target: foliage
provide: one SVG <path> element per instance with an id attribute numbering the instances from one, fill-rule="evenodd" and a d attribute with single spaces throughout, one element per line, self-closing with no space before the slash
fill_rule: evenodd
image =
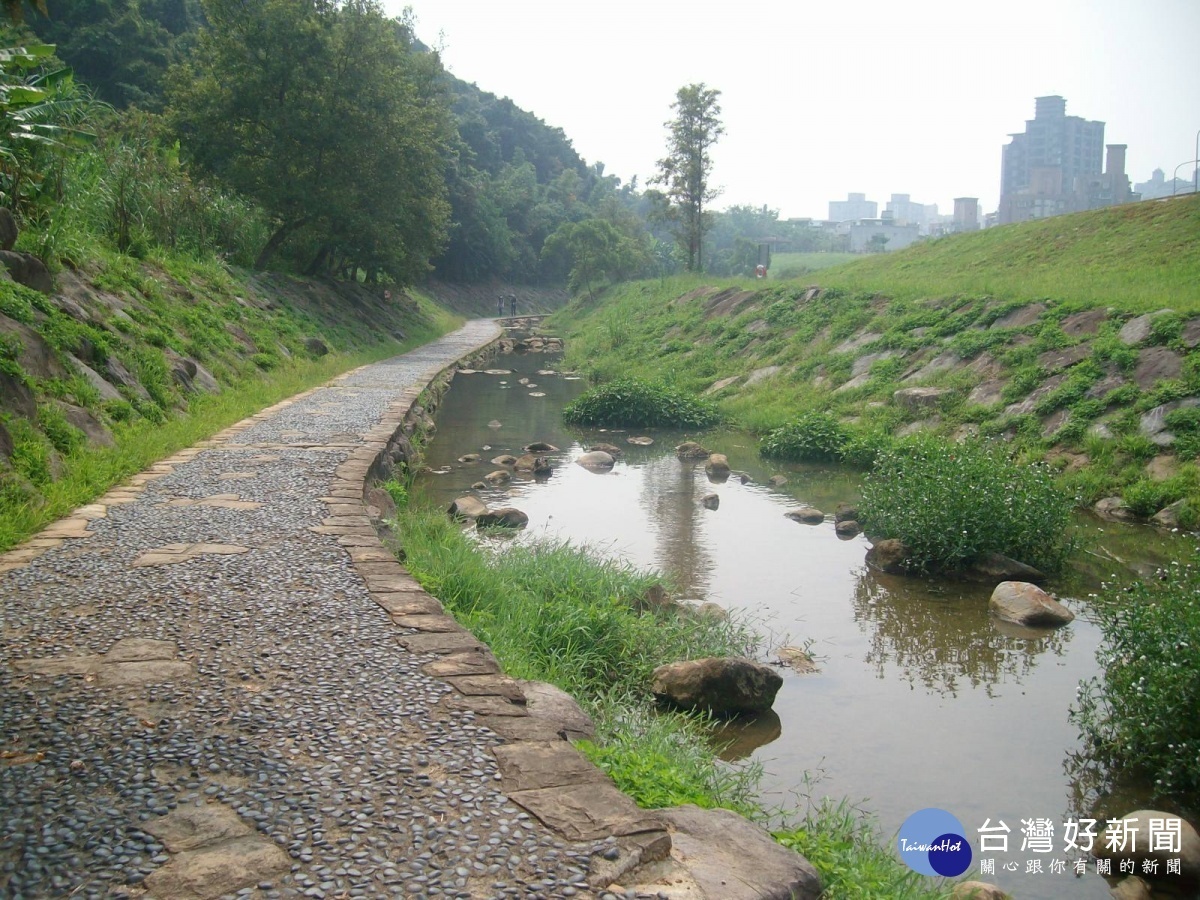
<path id="1" fill-rule="evenodd" d="M 843 451 L 850 439 L 846 430 L 835 416 L 821 412 L 806 412 L 794 421 L 770 432 L 760 440 L 759 451 L 762 456 L 775 459 L 799 461 L 834 461 L 842 458 Z"/>
<path id="2" fill-rule="evenodd" d="M 359 0 L 335 6 L 304 0 L 273 0 L 249 6 L 236 0 L 211 0 L 206 9 L 213 28 L 201 34 L 188 62 L 172 70 L 170 85 L 171 118 L 189 156 L 204 170 L 263 205 L 275 219 L 275 229 L 255 263 L 264 267 L 287 239 L 309 251 L 308 272 L 366 272 L 369 278 L 385 276 L 404 283 L 427 271 L 429 260 L 443 247 L 449 218 L 444 171 L 452 129 L 436 56 L 416 50 L 401 24 L 387 19 L 374 0 Z"/>
<path id="3" fill-rule="evenodd" d="M 572 291 L 586 290 L 594 300 L 593 283 L 600 279 L 620 280 L 638 272 L 649 264 L 649 255 L 645 243 L 623 233 L 611 223 L 602 219 L 588 219 L 578 223 L 565 223 L 546 239 L 542 249 L 542 259 L 564 258 L 569 261 L 568 285 Z"/>
<path id="4" fill-rule="evenodd" d="M 598 728 L 596 741 L 580 741 L 576 745 L 590 760 L 608 774 L 622 792 L 630 796 L 640 807 L 649 809 L 691 804 L 704 808 L 725 807 L 751 816 L 758 815 L 752 796 L 760 773 L 754 766 L 729 766 L 716 759 L 707 740 L 708 723 L 702 719 L 679 713 L 653 711 L 644 703 L 633 698 L 610 695 L 588 705 Z"/>
<path id="5" fill-rule="evenodd" d="M 407 485 L 393 477 L 381 485 L 381 486 L 391 498 L 396 505 L 398 509 L 403 508 L 409 503 L 409 494 Z"/>
<path id="6" fill-rule="evenodd" d="M 77 85 L 70 68 L 54 65 L 53 47 L 38 42 L 16 47 L 8 45 L 14 37 L 6 26 L 0 26 L 0 102 L 0 200 L 17 213 L 42 201 L 47 191 L 53 196 L 55 184 L 45 178 L 49 170 L 68 151 L 94 137 L 82 124 L 94 108 L 90 97 Z"/>
<path id="7" fill-rule="evenodd" d="M 1200 719 L 1194 713 L 1200 706 L 1200 553 L 1187 563 L 1174 563 L 1154 576 L 1119 592 L 1109 590 L 1094 603 L 1104 634 L 1104 642 L 1097 655 L 1103 674 L 1081 685 L 1073 719 L 1080 727 L 1093 762 L 1106 769 L 1108 779 L 1128 774 L 1152 779 L 1155 795 L 1165 798 L 1195 796 L 1200 790 Z"/>
<path id="8" fill-rule="evenodd" d="M 667 156 L 657 162 L 658 173 L 652 181 L 665 187 L 665 199 L 668 217 L 675 223 L 675 237 L 685 257 L 688 271 L 700 271 L 703 266 L 703 238 L 711 226 L 711 214 L 707 212 L 707 206 L 720 192 L 708 184 L 712 168 L 711 148 L 724 131 L 720 118 L 719 91 L 700 83 L 681 86 L 671 107 L 677 115 L 665 125 L 669 130 Z"/>
<path id="9" fill-rule="evenodd" d="M 941 900 L 950 896 L 952 887 L 941 880 L 933 881 L 915 872 L 898 859 L 882 840 L 875 821 L 843 800 L 837 802 L 825 797 L 820 803 L 806 811 L 802 819 L 774 830 L 773 835 L 778 842 L 804 855 L 821 875 L 823 888 L 822 897 L 831 900 Z"/>
<path id="10" fill-rule="evenodd" d="M 1071 511 L 1070 501 L 1056 484 L 1049 468 L 1041 464 L 1022 464 L 1010 458 L 1003 447 L 977 438 L 953 445 L 936 438 L 917 437 L 881 454 L 863 484 L 860 514 L 867 530 L 880 538 L 898 538 L 910 549 L 913 566 L 925 570 L 955 570 L 985 553 L 996 552 L 1050 572 L 1062 566 L 1069 544 L 1066 531 Z"/>
<path id="11" fill-rule="evenodd" d="M 633 378 L 622 378 L 593 388 L 571 402 L 563 409 L 563 420 L 569 424 L 609 427 L 659 427 L 701 429 L 714 427 L 720 421 L 715 405 L 660 382 Z"/>

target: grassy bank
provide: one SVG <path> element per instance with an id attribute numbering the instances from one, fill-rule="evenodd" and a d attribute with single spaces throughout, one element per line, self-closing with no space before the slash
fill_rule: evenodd
<path id="1" fill-rule="evenodd" d="M 869 255 L 835 269 L 822 271 L 817 282 L 849 291 L 878 291 L 897 299 L 917 299 L 955 294 L 986 295 L 1003 299 L 1053 298 L 1061 302 L 1086 307 L 1111 305 L 1128 312 L 1150 312 L 1168 307 L 1183 315 L 1200 313 L 1200 256 L 1195 249 L 1200 230 L 1200 195 L 1191 194 L 1165 200 L 1128 204 L 1077 215 L 1058 217 L 921 242 L 901 252 Z"/>
<path id="2" fill-rule="evenodd" d="M 754 766 L 725 764 L 716 758 L 704 720 L 655 710 L 648 689 L 651 671 L 661 663 L 713 655 L 752 655 L 757 641 L 752 631 L 738 620 L 718 621 L 670 608 L 647 607 L 644 600 L 653 586 L 664 586 L 661 576 L 598 558 L 585 550 L 565 545 L 510 547 L 496 553 L 469 537 L 440 510 L 403 503 L 397 516 L 409 570 L 467 627 L 492 647 L 508 675 L 551 682 L 575 696 L 597 723 L 596 740 L 579 743 L 580 748 L 641 806 L 651 808 L 691 803 L 704 807 L 724 806 L 765 823 L 774 820 L 776 839 L 808 856 L 821 873 L 829 898 L 935 898 L 949 893 L 905 868 L 883 845 L 872 822 L 844 806 L 819 805 L 805 814 L 763 810 L 755 802 L 760 771 Z"/>
<path id="3" fill-rule="evenodd" d="M 0 401 L 0 550 L 6 549 L 148 465 L 282 399 L 323 382 L 350 368 L 412 348 L 454 328 L 458 320 L 418 294 L 386 300 L 379 288 L 240 274 L 214 262 L 163 253 L 146 262 L 100 251 L 83 269 L 60 273 L 54 292 L 48 295 L 5 281 L 0 282 L 0 373 L 5 389 Z"/>
<path id="4" fill-rule="evenodd" d="M 1149 516 L 1176 502 L 1180 526 L 1200 527 L 1200 412 L 1192 404 L 1200 400 L 1200 315 L 1193 285 L 1200 282 L 1194 239 L 1200 228 L 1200 197 L 1181 202 L 1123 207 L 948 238 L 819 272 L 820 291 L 809 290 L 807 282 L 716 281 L 694 277 L 617 285 L 595 302 L 579 298 L 548 323 L 567 338 L 567 362 L 600 383 L 631 376 L 661 380 L 673 388 L 714 399 L 727 420 L 764 436 L 810 412 L 829 413 L 845 426 L 852 445 L 877 451 L 919 431 L 956 441 L 967 434 L 1000 439 L 1021 459 L 1046 459 L 1062 472 L 1065 486 L 1083 504 L 1122 494 L 1135 514 Z M 907 388 L 934 388 L 921 399 L 896 394 Z"/>

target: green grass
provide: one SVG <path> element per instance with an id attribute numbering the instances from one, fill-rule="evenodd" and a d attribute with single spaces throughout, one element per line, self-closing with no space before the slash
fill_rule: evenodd
<path id="1" fill-rule="evenodd" d="M 1115 307 L 1135 313 L 1170 308 L 1185 315 L 1200 312 L 1200 298 L 1195 287 L 1200 281 L 1200 254 L 1195 251 L 1200 228 L 1200 194 L 1159 201 L 1147 201 L 925 241 L 899 252 L 864 256 L 853 263 L 821 272 L 820 284 L 855 291 L 882 291 L 895 298 L 939 297 L 954 294 L 985 294 L 1000 298 L 1027 299 L 1047 297 L 1070 303 Z"/>
<path id="2" fill-rule="evenodd" d="M 773 279 L 799 278 L 811 273 L 856 260 L 858 255 L 847 252 L 781 252 L 772 255 L 769 277 Z"/>
<path id="3" fill-rule="evenodd" d="M 762 768 L 754 764 L 726 764 L 715 757 L 706 719 L 656 710 L 647 691 L 653 667 L 672 660 L 727 654 L 753 655 L 756 637 L 738 620 L 719 622 L 665 610 L 637 612 L 638 602 L 662 576 L 602 559 L 570 545 L 550 544 L 492 552 L 480 546 L 444 513 L 415 502 L 399 508 L 397 521 L 410 571 L 469 629 L 492 647 L 508 675 L 552 682 L 575 696 L 596 722 L 596 738 L 577 745 L 644 809 L 683 804 L 732 809 L 766 825 L 780 816 L 755 803 Z M 774 833 L 780 842 L 808 854 L 837 898 L 943 898 L 947 891 L 913 873 L 886 848 L 873 821 L 844 805 L 812 812 L 797 823 L 794 815 Z"/>

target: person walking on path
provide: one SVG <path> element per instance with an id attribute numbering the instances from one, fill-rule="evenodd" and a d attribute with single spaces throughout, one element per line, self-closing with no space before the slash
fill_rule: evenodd
<path id="1" fill-rule="evenodd" d="M 510 297 L 510 316 L 516 316 L 517 312 L 517 298 L 515 294 L 511 294 Z"/>
<path id="2" fill-rule="evenodd" d="M 497 297 L 497 316 L 501 318 L 504 314 L 504 297 L 501 293 Z"/>

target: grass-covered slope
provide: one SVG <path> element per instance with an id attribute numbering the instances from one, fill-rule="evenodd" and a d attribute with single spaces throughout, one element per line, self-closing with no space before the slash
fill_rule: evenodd
<path id="1" fill-rule="evenodd" d="M 954 438 L 974 433 L 1005 439 L 1025 457 L 1047 457 L 1061 466 L 1083 503 L 1121 491 L 1137 513 L 1147 516 L 1186 497 L 1194 520 L 1200 513 L 1200 288 L 1200 196 L 1166 203 L 1145 203 L 953 237 L 822 271 L 801 282 L 712 282 L 696 278 L 628 284 L 610 290 L 597 304 L 578 299 L 551 321 L 568 339 L 568 361 L 601 382 L 624 376 L 656 377 L 717 400 L 728 419 L 763 434 L 814 410 L 834 413 L 855 434 L 857 447 L 883 446 L 918 430 Z"/>
<path id="2" fill-rule="evenodd" d="M 215 263 L 201 263 L 164 254 L 147 263 L 116 255 L 100 255 L 83 270 L 60 272 L 49 295 L 0 279 L 0 551 L 153 462 L 271 404 L 366 361 L 395 353 L 449 331 L 457 320 L 426 299 L 394 290 L 389 300 L 381 287 L 240 274 Z"/>
<path id="3" fill-rule="evenodd" d="M 900 252 L 867 256 L 831 271 L 820 272 L 819 283 L 854 291 L 873 290 L 908 299 L 948 294 L 984 294 L 1000 298 L 1046 298 L 1089 306 L 1113 306 L 1124 312 L 1147 312 L 1169 307 L 1182 314 L 1200 313 L 1200 195 L 1191 194 L 1170 199 L 1137 203 L 922 242 Z"/>

